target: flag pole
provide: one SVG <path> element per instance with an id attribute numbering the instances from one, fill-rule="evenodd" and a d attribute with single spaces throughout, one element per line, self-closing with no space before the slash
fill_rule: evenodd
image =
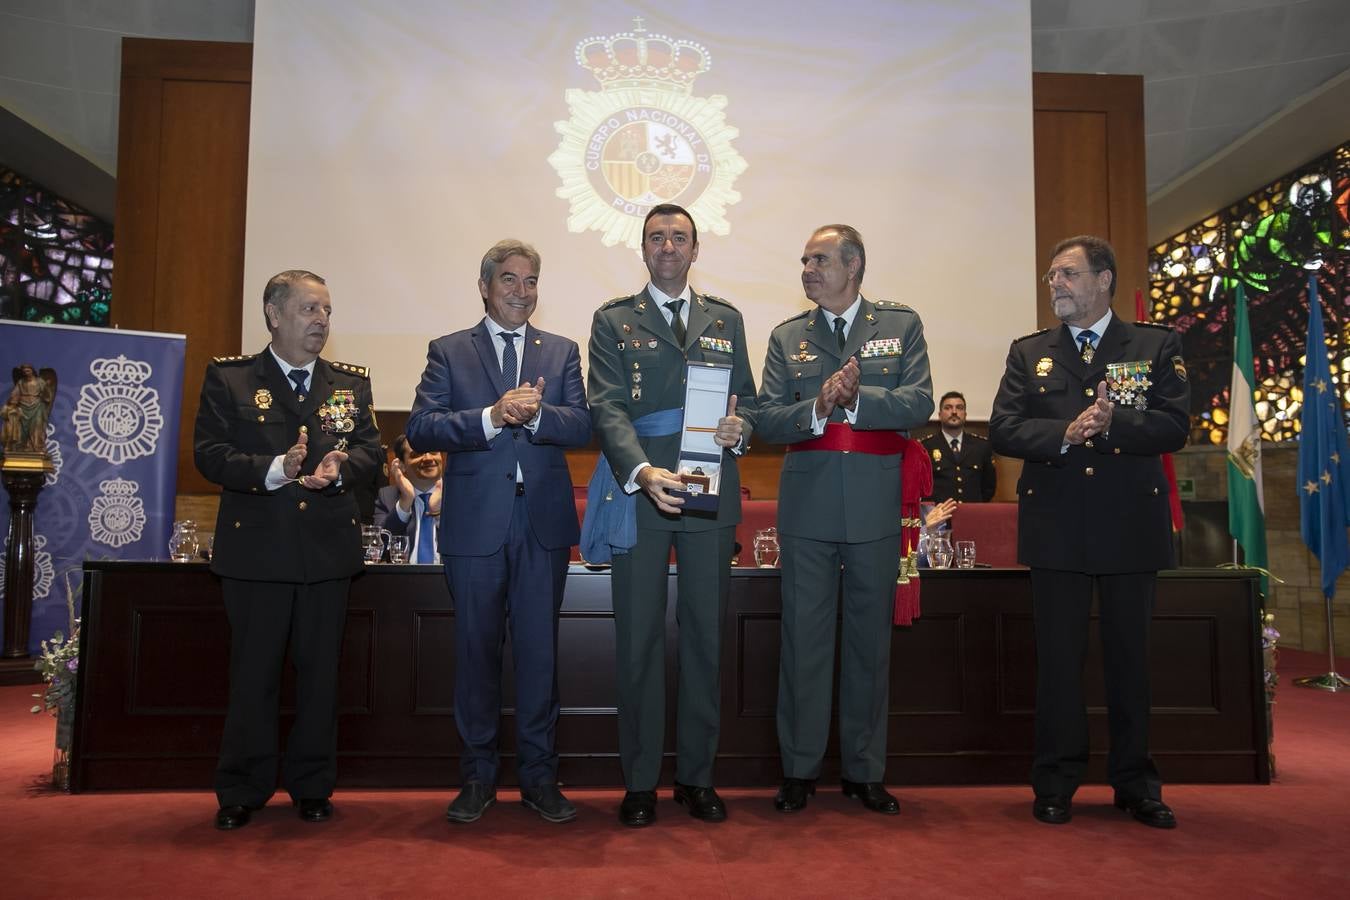
<path id="1" fill-rule="evenodd" d="M 1300 495 L 1301 530 L 1304 541 L 1320 561 L 1321 587 L 1326 607 L 1326 629 L 1328 670 L 1325 674 L 1295 679 L 1296 685 L 1332 692 L 1343 692 L 1350 688 L 1350 681 L 1336 672 L 1333 603 L 1336 579 L 1350 564 L 1350 544 L 1345 531 L 1350 524 L 1350 492 L 1346 492 L 1343 477 L 1350 472 L 1350 448 L 1347 444 L 1345 423 L 1339 386 L 1329 371 L 1316 275 L 1310 272 L 1308 280 L 1308 302 L 1309 310 L 1304 379 L 1304 400 L 1301 415 L 1298 478 L 1303 485 Z"/>
<path id="2" fill-rule="evenodd" d="M 1294 679 L 1294 684 L 1300 686 L 1314 688 L 1330 692 L 1340 692 L 1350 689 L 1350 680 L 1337 673 L 1336 668 L 1333 611 L 1332 597 L 1324 597 L 1325 601 L 1327 625 L 1326 630 L 1327 637 L 1328 671 L 1324 674 Z"/>

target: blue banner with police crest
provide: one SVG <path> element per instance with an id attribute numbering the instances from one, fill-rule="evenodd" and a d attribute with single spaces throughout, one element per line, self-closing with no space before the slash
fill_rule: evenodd
<path id="1" fill-rule="evenodd" d="M 178 434 L 186 338 L 178 335 L 0 320 L 0 366 L 7 380 L 21 364 L 55 372 L 56 392 L 46 428 L 45 448 L 54 467 L 38 497 L 34 518 L 34 597 L 29 651 L 36 654 L 41 640 L 69 630 L 68 599 L 80 589 L 82 563 L 87 559 L 165 559 L 175 505 Z M 0 503 L 0 536 L 7 540 L 10 512 L 7 494 Z M 7 399 L 16 386 L 7 383 L 5 393 Z"/>

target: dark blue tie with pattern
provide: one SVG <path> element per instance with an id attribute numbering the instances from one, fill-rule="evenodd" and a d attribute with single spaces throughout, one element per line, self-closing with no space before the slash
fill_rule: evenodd
<path id="1" fill-rule="evenodd" d="M 503 391 L 508 391 L 516 387 L 517 371 L 518 366 L 515 340 L 518 334 L 513 332 L 499 334 L 504 342 L 502 357 L 502 373 Z"/>

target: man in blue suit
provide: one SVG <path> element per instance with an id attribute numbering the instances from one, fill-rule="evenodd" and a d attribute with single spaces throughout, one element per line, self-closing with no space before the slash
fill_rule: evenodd
<path id="1" fill-rule="evenodd" d="M 591 435 L 577 343 L 527 325 L 537 303 L 540 256 L 533 246 L 504 239 L 483 256 L 478 283 L 487 314 L 477 326 L 433 340 L 407 427 L 407 438 L 418 449 L 447 452 L 439 546 L 456 613 L 455 719 L 463 743 L 461 791 L 446 811 L 449 821 L 473 823 L 495 802 L 500 763 L 498 744 L 504 623 L 509 619 L 513 648 L 519 784 L 523 804 L 551 823 L 571 822 L 577 811 L 556 786 L 558 757 L 553 746 L 559 710 L 556 661 L 558 614 L 563 598 L 569 550 L 578 541 L 579 529 L 564 448 L 586 446 Z"/>
<path id="2" fill-rule="evenodd" d="M 441 512 L 443 459 L 439 451 L 419 451 L 411 446 L 405 434 L 399 434 L 393 442 L 394 461 L 388 466 L 390 484 L 379 489 L 374 504 L 373 524 L 390 532 L 392 536 L 408 537 L 408 559 L 413 563 L 432 564 L 440 562 L 435 536 L 436 524 Z"/>

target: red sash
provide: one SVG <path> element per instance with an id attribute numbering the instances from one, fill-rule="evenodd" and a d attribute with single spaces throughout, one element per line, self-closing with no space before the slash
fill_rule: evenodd
<path id="1" fill-rule="evenodd" d="M 829 422 L 826 426 L 824 434 L 810 440 L 787 445 L 787 452 L 804 451 L 825 451 L 858 452 L 879 455 L 895 455 L 903 453 L 908 439 L 893 431 L 873 431 L 857 430 L 845 423 Z"/>
<path id="2" fill-rule="evenodd" d="M 918 537 L 921 523 L 920 499 L 932 491 L 933 481 L 931 463 L 923 444 L 892 431 L 859 431 L 844 423 L 827 423 L 824 435 L 813 439 L 787 445 L 787 452 L 814 450 L 867 453 L 877 455 L 902 455 L 900 569 L 897 575 L 893 619 L 895 625 L 910 625 L 920 614 L 919 594 L 920 581 L 916 565 Z"/>

